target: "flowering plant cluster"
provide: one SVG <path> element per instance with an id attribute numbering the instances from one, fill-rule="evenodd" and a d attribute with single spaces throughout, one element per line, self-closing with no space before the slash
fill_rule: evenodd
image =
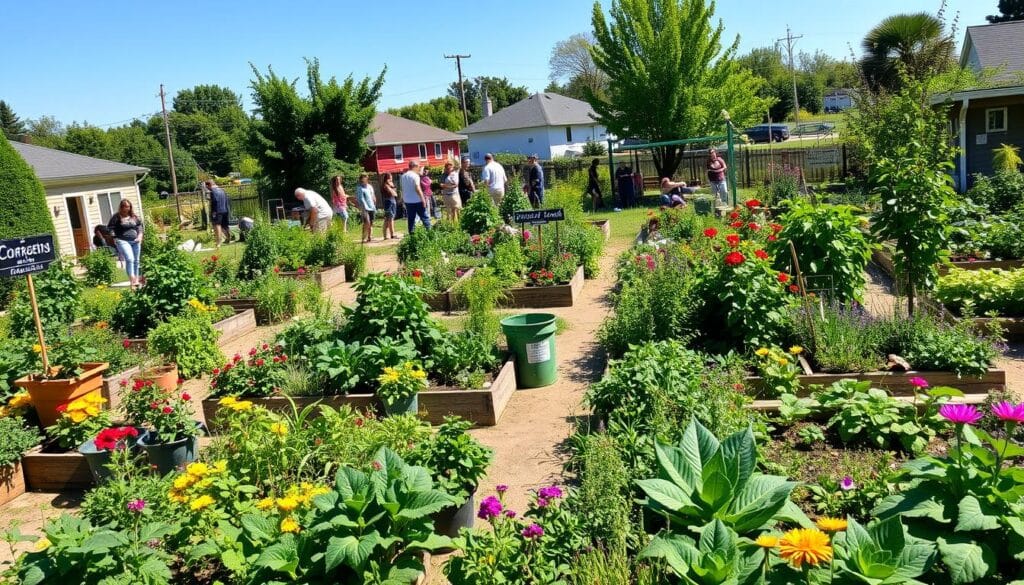
<path id="1" fill-rule="evenodd" d="M 212 370 L 210 384 L 212 397 L 229 396 L 239 397 L 248 396 L 265 397 L 279 394 L 286 372 L 286 368 L 289 358 L 281 345 L 271 346 L 265 343 L 257 347 L 251 348 L 245 356 L 237 353 L 226 363 Z"/>
<path id="2" fill-rule="evenodd" d="M 27 391 L 22 390 L 11 396 L 6 405 L 0 405 L 0 418 L 8 416 L 17 417 L 23 416 L 32 405 L 31 398 Z"/>
<path id="3" fill-rule="evenodd" d="M 764 380 L 763 386 L 768 396 L 773 398 L 787 394 L 796 394 L 800 386 L 798 377 L 801 372 L 798 359 L 803 350 L 801 346 L 793 346 L 787 351 L 774 347 L 761 347 L 754 352 L 759 359 L 756 363 L 758 373 Z"/>
<path id="4" fill-rule="evenodd" d="M 90 394 L 80 398 L 76 399 L 57 407 L 60 416 L 54 425 L 47 428 L 46 432 L 49 437 L 57 441 L 59 446 L 66 449 L 72 449 L 77 447 L 93 437 L 101 430 L 110 425 L 111 418 L 110 411 L 102 407 L 108 401 L 98 394 Z"/>
<path id="5" fill-rule="evenodd" d="M 379 385 L 376 394 L 385 404 L 394 404 L 400 401 L 411 397 L 428 388 L 427 373 L 420 365 L 412 362 L 405 362 L 397 367 L 385 367 L 382 374 L 378 378 Z"/>
<path id="6" fill-rule="evenodd" d="M 106 428 L 99 432 L 93 440 L 94 444 L 98 450 L 106 450 L 110 451 L 119 450 L 124 450 L 135 442 L 131 440 L 139 437 L 139 433 L 136 428 L 128 426 Z"/>
<path id="7" fill-rule="evenodd" d="M 227 501 L 236 495 L 229 492 L 225 493 L 219 489 L 221 481 L 225 479 L 227 468 L 227 461 L 220 460 L 210 464 L 203 462 L 194 462 L 187 465 L 183 473 L 174 478 L 168 497 L 171 502 L 186 505 L 189 511 L 195 513 L 217 508 L 217 504 L 222 501 Z"/>
<path id="8" fill-rule="evenodd" d="M 301 519 L 301 513 L 309 509 L 314 498 L 320 495 L 327 494 L 333 491 L 328 487 L 305 482 L 288 487 L 280 497 L 268 496 L 256 502 L 256 508 L 274 516 L 280 533 L 297 533 L 302 530 Z"/>
<path id="9" fill-rule="evenodd" d="M 178 381 L 177 387 L 173 390 L 165 390 L 149 380 L 140 380 L 135 381 L 123 396 L 123 407 L 127 418 L 134 426 L 147 428 L 150 432 L 149 443 L 170 442 L 180 439 L 197 435 L 200 431 L 194 419 L 191 395 L 181 389 L 182 380 Z"/>
<path id="10" fill-rule="evenodd" d="M 530 283 L 536 286 L 551 286 L 556 284 L 554 272 L 546 269 L 542 268 L 530 272 L 528 276 Z"/>

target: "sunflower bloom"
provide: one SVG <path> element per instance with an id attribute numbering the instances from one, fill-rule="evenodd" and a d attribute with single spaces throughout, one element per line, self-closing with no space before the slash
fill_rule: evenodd
<path id="1" fill-rule="evenodd" d="M 285 437 L 289 432 L 287 424 L 279 422 L 275 422 L 270 425 L 270 431 L 274 434 L 281 438 Z"/>
<path id="2" fill-rule="evenodd" d="M 281 511 L 286 512 L 290 512 L 297 508 L 299 504 L 297 498 L 293 497 L 286 497 L 284 498 L 278 498 L 276 501 L 277 506 Z"/>
<path id="3" fill-rule="evenodd" d="M 206 508 L 214 504 L 215 500 L 211 496 L 207 495 L 203 495 L 191 501 L 190 508 L 193 511 L 198 511 Z"/>
<path id="4" fill-rule="evenodd" d="M 760 357 L 764 357 L 768 355 L 770 351 L 766 348 L 762 347 L 755 351 L 755 354 Z"/>
<path id="5" fill-rule="evenodd" d="M 803 352 L 803 348 L 802 347 L 798 345 L 794 345 L 789 348 L 789 352 L 794 355 L 798 355 Z"/>
<path id="6" fill-rule="evenodd" d="M 827 517 L 821 517 L 816 522 L 817 527 L 821 530 L 827 533 L 834 533 L 847 530 L 847 520 L 841 518 Z"/>
<path id="7" fill-rule="evenodd" d="M 258 501 L 256 505 L 257 509 L 262 510 L 268 510 L 275 506 L 275 498 L 271 497 L 267 497 L 262 499 Z"/>
<path id="8" fill-rule="evenodd" d="M 299 524 L 294 520 L 290 517 L 285 517 L 282 521 L 280 525 L 280 531 L 287 533 L 298 533 L 301 528 Z"/>
<path id="9" fill-rule="evenodd" d="M 768 548 L 775 548 L 779 546 L 780 539 L 778 536 L 767 534 L 762 534 L 755 540 L 754 544 L 761 547 Z"/>
<path id="10" fill-rule="evenodd" d="M 815 566 L 832 558 L 833 552 L 828 535 L 816 529 L 797 528 L 786 532 L 780 540 L 779 545 L 780 549 L 779 556 L 798 569 L 805 563 Z"/>

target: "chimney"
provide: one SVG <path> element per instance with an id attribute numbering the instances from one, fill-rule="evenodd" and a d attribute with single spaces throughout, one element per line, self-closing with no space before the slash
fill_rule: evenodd
<path id="1" fill-rule="evenodd" d="M 484 118 L 491 116 L 493 113 L 493 104 L 487 93 L 485 86 L 482 92 L 482 114 Z"/>

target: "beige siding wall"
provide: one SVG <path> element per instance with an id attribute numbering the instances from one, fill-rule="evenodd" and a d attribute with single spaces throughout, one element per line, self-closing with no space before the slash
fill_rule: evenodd
<path id="1" fill-rule="evenodd" d="M 131 175 L 74 182 L 44 182 L 48 207 L 55 226 L 60 254 L 64 256 L 75 256 L 74 242 L 66 197 L 81 197 L 81 202 L 86 215 L 86 225 L 91 243 L 92 231 L 101 221 L 101 215 L 98 194 L 105 193 L 120 192 L 122 199 L 131 199 L 138 214 L 142 214 L 141 202 L 138 190 L 134 182 L 136 177 Z M 55 207 L 60 212 L 54 216 Z"/>

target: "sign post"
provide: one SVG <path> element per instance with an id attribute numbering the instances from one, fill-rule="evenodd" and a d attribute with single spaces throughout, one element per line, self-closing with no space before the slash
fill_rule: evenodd
<path id="1" fill-rule="evenodd" d="M 545 209 L 535 210 L 515 211 L 513 217 L 513 222 L 521 224 L 521 230 L 525 236 L 525 224 L 537 226 L 538 240 L 543 255 L 543 250 L 542 227 L 551 222 L 555 222 L 556 249 L 561 253 L 558 223 L 565 219 L 564 209 L 559 208 L 557 209 Z"/>
<path id="2" fill-rule="evenodd" d="M 39 342 L 44 374 L 49 374 L 49 365 L 44 334 L 40 318 L 32 274 L 46 270 L 56 259 L 53 236 L 48 234 L 17 239 L 0 240 L 0 277 L 9 277 L 26 276 L 32 311 L 37 334 Z"/>

